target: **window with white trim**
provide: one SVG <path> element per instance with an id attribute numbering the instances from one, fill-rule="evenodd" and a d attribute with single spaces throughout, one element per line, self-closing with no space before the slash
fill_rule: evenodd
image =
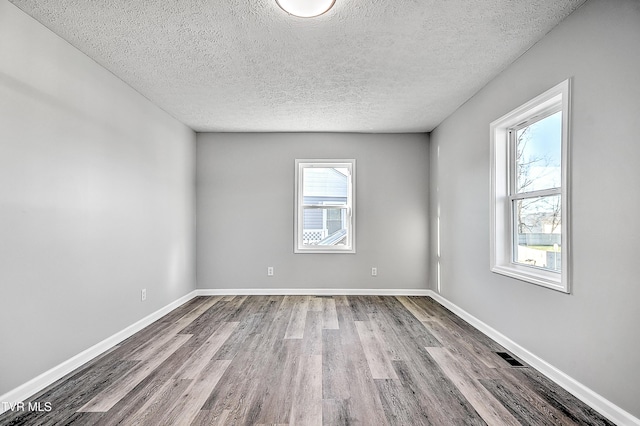
<path id="1" fill-rule="evenodd" d="M 518 279 L 568 293 L 570 289 L 569 176 L 568 170 L 569 156 L 570 80 L 566 80 L 506 115 L 491 123 L 491 271 Z"/>
<path id="2" fill-rule="evenodd" d="M 295 203 L 296 207 L 295 222 L 295 238 L 294 253 L 355 253 L 355 159 L 341 160 L 295 160 Z"/>

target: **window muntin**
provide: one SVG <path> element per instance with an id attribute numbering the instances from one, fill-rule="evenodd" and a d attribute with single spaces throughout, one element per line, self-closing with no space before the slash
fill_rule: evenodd
<path id="1" fill-rule="evenodd" d="M 490 258 L 492 271 L 514 278 L 568 293 L 570 288 L 569 182 L 568 159 L 569 147 L 570 81 L 566 80 L 497 120 L 491 123 L 491 244 Z"/>
<path id="2" fill-rule="evenodd" d="M 296 196 L 295 253 L 355 253 L 354 234 L 354 182 L 355 160 L 296 160 Z"/>

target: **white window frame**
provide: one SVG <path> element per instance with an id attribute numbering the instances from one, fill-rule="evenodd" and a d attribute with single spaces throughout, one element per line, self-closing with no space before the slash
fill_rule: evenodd
<path id="1" fill-rule="evenodd" d="M 294 245 L 294 253 L 356 253 L 355 236 L 355 185 L 356 163 L 356 159 L 295 159 L 295 207 L 294 234 L 295 238 Z M 347 217 L 345 222 L 347 226 L 346 244 L 342 245 L 326 246 L 321 246 L 307 245 L 303 244 L 303 212 L 305 208 L 318 208 L 325 209 L 332 206 L 330 204 L 314 205 L 303 205 L 303 175 L 302 170 L 305 168 L 315 168 L 344 168 L 349 170 L 350 175 L 348 180 L 346 213 Z"/>
<path id="2" fill-rule="evenodd" d="M 571 80 L 567 79 L 542 94 L 491 123 L 490 127 L 491 157 L 491 184 L 490 215 L 491 219 L 490 246 L 490 268 L 492 272 L 566 293 L 570 293 L 571 276 L 570 187 L 569 174 L 570 154 L 570 108 Z M 515 241 L 514 228 L 514 216 L 512 212 L 512 200 L 519 197 L 511 194 L 510 189 L 513 185 L 513 175 L 512 168 L 515 161 L 511 152 L 510 132 L 528 123 L 532 123 L 560 110 L 562 111 L 562 134 L 561 187 L 556 189 L 541 191 L 541 195 L 559 194 L 561 199 L 562 269 L 560 273 L 515 262 L 513 253 Z"/>

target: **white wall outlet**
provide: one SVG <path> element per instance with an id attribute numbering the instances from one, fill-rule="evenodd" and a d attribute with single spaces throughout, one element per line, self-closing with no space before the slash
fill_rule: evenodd
<path id="1" fill-rule="evenodd" d="M 268 267 L 267 270 L 267 275 L 270 276 L 274 276 L 274 267 Z"/>
<path id="2" fill-rule="evenodd" d="M 146 299 L 147 294 L 146 293 L 146 289 L 142 289 L 141 292 L 141 301 L 145 301 Z"/>
<path id="3" fill-rule="evenodd" d="M 377 276 L 377 267 L 372 267 L 371 270 L 371 275 L 373 276 Z"/>

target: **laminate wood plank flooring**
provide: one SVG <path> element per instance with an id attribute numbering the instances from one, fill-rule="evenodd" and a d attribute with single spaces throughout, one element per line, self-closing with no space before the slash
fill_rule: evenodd
<path id="1" fill-rule="evenodd" d="M 308 296 L 286 296 L 292 298 L 294 302 L 294 306 L 290 318 L 285 335 L 285 339 L 302 339 L 304 331 L 307 313 L 309 307 L 310 297 Z"/>
<path id="2" fill-rule="evenodd" d="M 168 358 L 174 352 L 188 340 L 192 336 L 188 335 L 181 335 L 174 337 L 164 346 L 158 351 L 157 356 L 153 357 L 148 361 L 143 361 L 139 363 L 121 379 L 112 383 L 109 387 L 99 394 L 77 411 L 82 412 L 106 412 L 111 408 L 135 387 L 147 377 Z"/>
<path id="3" fill-rule="evenodd" d="M 390 353 L 385 342 L 380 338 L 381 334 L 377 329 L 376 323 L 371 321 L 355 321 L 356 329 L 358 333 L 373 379 L 398 379 L 398 378 L 392 365 Z"/>
<path id="4" fill-rule="evenodd" d="M 452 381 L 477 412 L 483 420 L 490 424 L 503 424 L 512 426 L 520 424 L 507 409 L 496 398 L 492 398 L 492 394 L 477 380 L 468 374 L 464 364 L 445 348 L 426 348 L 430 356 L 436 361 L 439 366 Z"/>
<path id="5" fill-rule="evenodd" d="M 196 297 L 24 402 L 51 406 L 51 411 L 9 411 L 0 415 L 0 425 L 268 425 L 609 425 L 613 424 L 528 365 L 514 368 L 496 354 L 507 350 L 428 297 L 337 296 L 222 296 Z"/>

